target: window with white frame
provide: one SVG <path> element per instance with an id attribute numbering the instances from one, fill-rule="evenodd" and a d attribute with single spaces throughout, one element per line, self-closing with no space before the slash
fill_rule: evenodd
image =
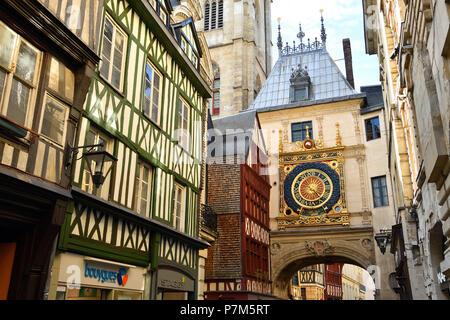
<path id="1" fill-rule="evenodd" d="M 181 147 L 187 151 L 189 151 L 189 140 L 190 136 L 189 127 L 189 116 L 190 108 L 189 106 L 183 99 L 179 98 L 178 103 L 177 117 L 178 125 L 178 143 Z"/>
<path id="2" fill-rule="evenodd" d="M 148 60 L 146 64 L 145 77 L 144 102 L 143 113 L 153 121 L 157 124 L 159 124 L 160 114 L 161 96 L 162 76 L 152 64 Z"/>
<path id="3" fill-rule="evenodd" d="M 44 135 L 48 138 L 60 145 L 64 145 L 65 137 L 67 128 L 66 123 L 68 119 L 69 107 L 58 99 L 55 98 L 48 94 L 46 94 L 44 100 L 41 122 L 41 126 L 40 133 Z"/>
<path id="4" fill-rule="evenodd" d="M 108 200 L 112 173 L 110 172 L 101 186 L 97 188 L 93 183 L 90 171 L 87 165 L 84 161 L 84 167 L 82 189 L 87 192 L 88 192 Z M 96 147 L 91 150 L 94 151 L 100 151 L 104 150 L 111 154 L 113 153 L 113 141 L 103 134 L 94 128 L 90 128 L 88 132 L 86 137 L 86 141 L 84 145 L 94 145 L 103 144 L 103 148 L 101 147 Z M 96 164 L 93 160 L 91 170 L 94 173 Z M 109 168 L 105 168 L 105 172 L 107 172 Z"/>
<path id="5" fill-rule="evenodd" d="M 127 47 L 127 36 L 114 22 L 112 18 L 108 15 L 106 15 L 104 25 L 101 58 L 100 74 L 115 88 L 120 91 L 122 91 L 124 71 L 125 59 Z"/>
<path id="6" fill-rule="evenodd" d="M 151 167 L 143 163 L 139 163 L 138 167 L 138 171 L 136 175 L 135 198 L 135 210 L 139 213 L 145 216 L 150 217 L 151 206 L 152 184 L 152 180 L 153 172 Z"/>
<path id="7" fill-rule="evenodd" d="M 173 196 L 173 227 L 178 230 L 184 233 L 185 229 L 185 187 L 184 187 L 177 183 L 174 183 Z"/>
<path id="8" fill-rule="evenodd" d="M 15 122 L 26 127 L 32 127 L 34 111 L 34 104 L 39 76 L 39 71 L 42 53 L 24 39 L 1 22 L 0 23 L 0 113 Z"/>

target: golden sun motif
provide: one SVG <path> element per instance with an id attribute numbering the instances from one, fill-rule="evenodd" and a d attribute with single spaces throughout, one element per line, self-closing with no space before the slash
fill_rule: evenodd
<path id="1" fill-rule="evenodd" d="M 301 182 L 300 187 L 300 193 L 302 197 L 309 201 L 314 201 L 320 199 L 323 195 L 325 190 L 325 186 L 323 182 L 323 181 L 316 177 L 308 177 Z"/>

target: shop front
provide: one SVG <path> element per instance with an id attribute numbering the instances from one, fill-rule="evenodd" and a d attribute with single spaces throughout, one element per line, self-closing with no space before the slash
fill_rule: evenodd
<path id="1" fill-rule="evenodd" d="M 195 287 L 195 280 L 189 275 L 183 272 L 181 272 L 175 269 L 167 268 L 159 268 L 157 275 L 157 282 L 158 286 L 157 293 L 157 300 L 185 300 L 192 299 L 194 293 Z"/>
<path id="2" fill-rule="evenodd" d="M 145 281 L 146 269 L 141 267 L 97 258 L 70 253 L 62 253 L 57 257 L 53 266 L 53 270 L 57 275 L 58 282 L 56 286 L 56 300 L 142 300 L 143 296 Z"/>

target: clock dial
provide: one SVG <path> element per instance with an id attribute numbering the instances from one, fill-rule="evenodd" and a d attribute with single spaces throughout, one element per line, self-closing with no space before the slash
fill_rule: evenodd
<path id="1" fill-rule="evenodd" d="M 296 167 L 287 175 L 284 186 L 284 193 L 286 204 L 296 213 L 304 215 L 321 215 L 329 212 L 339 199 L 340 193 L 339 176 L 334 170 L 324 163 L 306 163 Z"/>
<path id="2" fill-rule="evenodd" d="M 313 169 L 306 170 L 299 174 L 294 180 L 291 191 L 294 196 L 294 200 L 301 206 L 305 208 L 313 209 L 321 207 L 331 196 L 333 187 L 331 180 L 326 174 L 319 170 Z"/>

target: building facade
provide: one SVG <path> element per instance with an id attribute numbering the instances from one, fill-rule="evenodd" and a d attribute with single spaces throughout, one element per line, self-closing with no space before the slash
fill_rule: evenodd
<path id="1" fill-rule="evenodd" d="M 342 300 L 366 300 L 366 288 L 363 276 L 363 270 L 355 265 L 345 264 L 342 269 Z"/>
<path id="2" fill-rule="evenodd" d="M 391 224 L 394 220 L 393 202 L 388 169 L 386 125 L 384 121 L 384 106 L 370 99 L 366 89 L 357 92 L 342 74 L 328 53 L 326 47 L 327 35 L 322 17 L 321 41 L 305 42 L 305 32 L 299 30 L 297 46 L 283 46 L 281 31 L 278 37 L 279 58 L 265 84 L 250 109 L 257 110 L 268 146 L 270 162 L 270 182 L 272 187 L 270 212 L 272 277 L 275 296 L 286 297 L 288 293 L 288 286 L 293 274 L 304 266 L 315 264 L 352 263 L 367 269 L 373 269 L 382 279 L 394 271 L 393 258 L 382 254 L 374 242 L 374 235 L 382 228 Z M 391 299 L 396 297 L 386 279 L 378 283 L 379 299 Z M 347 46 L 347 63 L 351 63 Z"/>
<path id="3" fill-rule="evenodd" d="M 307 267 L 300 270 L 294 275 L 291 281 L 290 295 L 289 297 L 293 300 L 325 300 L 325 275 L 324 273 L 325 269 L 325 265 L 321 264 Z"/>
<path id="4" fill-rule="evenodd" d="M 344 263 L 333 263 L 335 264 L 326 265 L 325 268 L 325 287 L 326 285 L 324 299 L 327 300 L 343 300 L 343 269 Z"/>
<path id="5" fill-rule="evenodd" d="M 269 210 L 270 188 L 265 170 L 267 169 L 267 154 L 257 113 L 253 111 L 216 119 L 213 123 L 214 131 L 209 135 L 208 158 L 207 203 L 217 215 L 217 238 L 208 249 L 208 254 L 206 262 L 205 287 L 205 300 L 218 300 L 238 299 L 243 300 L 272 299 L 272 285 L 270 277 L 269 236 Z"/>
<path id="6" fill-rule="evenodd" d="M 71 1 L 19 1 L 7 0 L 0 3 L 0 262 L 0 299 L 46 299 L 47 282 L 56 240 L 72 198 L 70 190 L 70 149 L 74 144 L 86 97 L 96 67 L 100 59 L 98 55 L 100 24 L 99 14 L 103 9 L 102 1 L 86 0 L 81 7 Z"/>
<path id="7" fill-rule="evenodd" d="M 117 299 L 139 300 L 144 299 L 198 299 L 199 251 L 209 245 L 199 238 L 200 204 L 202 185 L 203 141 L 206 119 L 206 101 L 212 94 L 201 72 L 202 52 L 192 18 L 176 21 L 170 17 L 173 9 L 170 1 L 128 1 L 106 0 L 102 9 L 97 13 L 101 20 L 99 54 L 102 60 L 94 75 L 82 113 L 76 139 L 76 146 L 95 146 L 98 152 L 107 151 L 116 161 L 101 185 L 95 184 L 89 172 L 94 170 L 77 156 L 72 165 L 72 200 L 67 209 L 53 264 L 49 298 L 58 300 Z"/>
<path id="8" fill-rule="evenodd" d="M 366 53 L 378 55 L 380 66 L 380 77 L 383 87 L 385 103 L 387 107 L 386 120 L 390 127 L 389 136 L 390 167 L 396 208 L 396 224 L 392 226 L 392 238 L 391 253 L 396 257 L 396 272 L 392 277 L 393 286 L 403 299 L 449 299 L 450 256 L 449 241 L 450 230 L 448 218 L 450 214 L 449 197 L 449 142 L 450 66 L 449 58 L 450 46 L 449 12 L 450 4 L 442 0 L 432 1 L 381 1 L 364 1 Z"/>
<path id="9" fill-rule="evenodd" d="M 201 0 L 199 9 L 204 14 L 199 29 L 204 32 L 210 52 L 213 68 L 213 96 L 209 106 L 213 118 L 227 116 L 246 109 L 251 105 L 270 72 L 272 64 L 271 57 L 271 0 Z"/>

